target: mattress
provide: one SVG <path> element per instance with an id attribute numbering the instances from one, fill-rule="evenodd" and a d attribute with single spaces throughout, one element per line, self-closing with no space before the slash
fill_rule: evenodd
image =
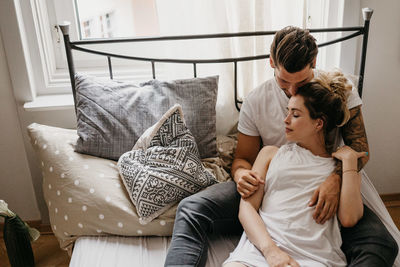
<path id="1" fill-rule="evenodd" d="M 171 237 L 131 237 L 111 236 L 91 237 L 79 237 L 75 244 L 71 259 L 70 266 L 74 267 L 83 266 L 126 266 L 155 267 L 163 266 L 168 248 L 170 243 Z M 364 170 L 362 170 L 362 180 L 361 187 L 363 202 L 376 213 L 398 244 L 400 244 L 400 233 L 387 210 L 378 193 Z M 231 251 L 233 251 L 241 236 L 223 236 L 219 235 L 210 237 L 210 244 L 208 252 L 208 256 L 207 267 L 220 267 Z M 394 265 L 396 267 L 400 267 L 400 253 L 396 259 Z"/>
<path id="2" fill-rule="evenodd" d="M 163 266 L 171 239 L 171 237 L 133 237 L 111 236 L 91 236 L 89 237 L 80 237 L 76 240 L 73 251 L 70 263 L 70 267 L 80 267 L 85 266 L 98 267 L 102 266 L 107 267 L 113 266 L 118 267 L 132 266 L 136 267 L 158 267 Z M 225 260 L 234 249 L 240 239 L 240 235 L 235 235 L 226 236 L 218 235 L 210 237 L 210 244 L 208 254 L 207 267 L 220 267 Z"/>

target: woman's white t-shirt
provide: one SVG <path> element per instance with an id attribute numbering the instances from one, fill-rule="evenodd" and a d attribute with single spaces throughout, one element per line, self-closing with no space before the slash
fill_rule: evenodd
<path id="1" fill-rule="evenodd" d="M 278 247 L 287 253 L 302 266 L 313 267 L 336 266 L 346 266 L 346 258 L 340 248 L 342 243 L 339 225 L 336 215 L 323 224 L 317 224 L 313 218 L 314 207 L 309 207 L 308 203 L 315 189 L 328 177 L 335 167 L 335 162 L 333 158 L 325 158 L 314 155 L 308 150 L 293 143 L 289 143 L 280 147 L 270 164 L 266 177 L 263 200 L 259 212 L 269 234 Z M 244 232 L 236 248 L 225 262 L 242 262 L 248 266 L 269 267 L 263 255 L 249 240 Z"/>

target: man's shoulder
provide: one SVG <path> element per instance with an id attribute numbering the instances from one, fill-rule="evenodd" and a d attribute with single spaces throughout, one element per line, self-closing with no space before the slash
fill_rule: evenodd
<path id="1" fill-rule="evenodd" d="M 275 88 L 275 82 L 273 78 L 271 79 L 270 79 L 257 86 L 257 87 L 250 91 L 246 98 L 246 99 L 251 98 L 257 98 L 257 99 L 263 96 L 265 96 L 271 93 Z"/>

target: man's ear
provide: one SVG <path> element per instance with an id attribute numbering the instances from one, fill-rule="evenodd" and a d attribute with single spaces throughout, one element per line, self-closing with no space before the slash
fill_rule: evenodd
<path id="1" fill-rule="evenodd" d="M 271 68 L 275 68 L 275 65 L 273 60 L 270 56 L 269 60 Z"/>
<path id="2" fill-rule="evenodd" d="M 312 68 L 315 68 L 316 66 L 316 62 L 317 58 L 315 57 L 312 63 Z"/>

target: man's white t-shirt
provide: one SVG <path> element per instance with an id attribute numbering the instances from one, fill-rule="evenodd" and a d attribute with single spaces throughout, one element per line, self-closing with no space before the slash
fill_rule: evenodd
<path id="1" fill-rule="evenodd" d="M 289 99 L 282 89 L 278 85 L 274 77 L 251 91 L 245 99 L 240 111 L 238 129 L 243 134 L 251 136 L 261 136 L 263 145 L 270 145 L 281 146 L 287 143 L 285 136 L 285 125 L 284 120 L 287 113 L 287 107 Z M 362 104 L 362 101 L 358 94 L 357 88 L 353 85 L 352 92 L 348 94 L 347 105 L 349 109 L 353 108 Z M 318 75 L 318 71 L 314 71 L 314 75 Z"/>

